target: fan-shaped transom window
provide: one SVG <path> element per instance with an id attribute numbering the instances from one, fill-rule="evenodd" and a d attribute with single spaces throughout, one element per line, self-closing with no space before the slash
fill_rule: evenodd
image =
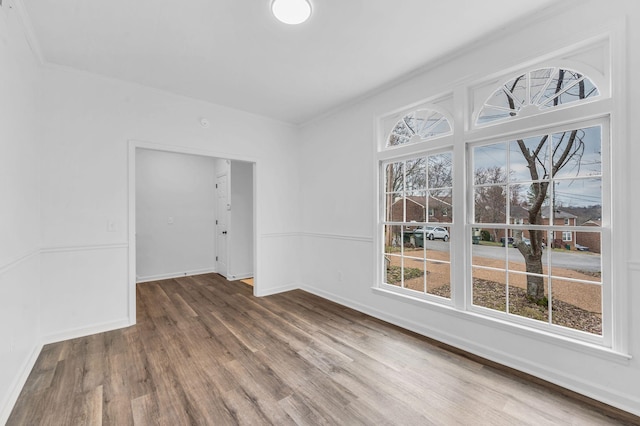
<path id="1" fill-rule="evenodd" d="M 420 109 L 407 114 L 396 123 L 388 138 L 386 146 L 389 147 L 422 141 L 449 134 L 451 133 L 452 129 L 450 122 L 443 114 L 434 110 L 426 109 Z"/>
<path id="2" fill-rule="evenodd" d="M 524 114 L 526 110 L 533 111 L 541 111 L 558 106 L 598 96 L 599 92 L 595 84 L 587 77 L 579 72 L 555 67 L 538 69 L 527 72 L 508 81 L 489 96 L 478 115 L 476 124 L 480 125 L 506 119 Z"/>

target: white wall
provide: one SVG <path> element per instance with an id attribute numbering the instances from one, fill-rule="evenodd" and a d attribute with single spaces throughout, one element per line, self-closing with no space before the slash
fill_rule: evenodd
<path id="1" fill-rule="evenodd" d="M 298 281 L 297 264 L 289 261 L 295 256 L 299 242 L 299 222 L 298 205 L 290 195 L 299 193 L 296 130 L 290 125 L 235 110 L 57 66 L 39 66 L 27 43 L 27 32 L 15 13 L 5 5 L 0 11 L 0 145 L 0 191 L 3 207 L 0 211 L 0 394 L 0 424 L 6 419 L 43 343 L 125 326 L 136 320 L 129 308 L 132 303 L 128 279 L 129 231 L 128 174 L 130 141 L 141 141 L 153 147 L 257 162 L 257 249 L 260 254 L 256 272 L 260 277 L 255 293 L 264 295 L 295 287 Z M 206 117 L 213 123 L 208 129 L 200 126 L 200 117 Z"/>
<path id="2" fill-rule="evenodd" d="M 230 169 L 230 164 L 231 164 L 230 160 L 228 160 L 220 158 L 215 158 L 216 175 L 220 175 L 226 173 L 228 174 Z"/>
<path id="3" fill-rule="evenodd" d="M 500 327 L 454 311 L 382 295 L 371 290 L 374 285 L 373 213 L 375 197 L 374 171 L 375 117 L 454 88 L 459 82 L 488 75 L 552 51 L 571 41 L 579 42 L 584 34 L 599 34 L 601 25 L 613 20 L 615 28 L 620 28 L 627 14 L 628 69 L 629 82 L 615 81 L 627 91 L 629 98 L 628 115 L 631 125 L 640 114 L 640 66 L 640 6 L 633 0 L 620 0 L 609 2 L 590 2 L 563 14 L 535 23 L 520 32 L 505 32 L 486 45 L 478 46 L 390 88 L 305 126 L 301 132 L 301 198 L 304 242 L 301 252 L 314 254 L 302 256 L 301 279 L 305 289 L 416 331 L 559 384 L 640 415 L 640 336 L 640 309 L 630 309 L 629 353 L 634 357 L 629 361 L 576 346 L 550 343 L 548 339 L 536 339 L 509 326 Z M 634 307 L 640 306 L 640 292 L 634 284 L 640 281 L 640 228 L 631 222 L 615 224 L 629 235 L 614 242 L 624 256 L 630 286 L 629 305 Z M 627 140 L 615 140 L 616 149 L 626 150 L 629 163 L 615 164 L 626 171 L 628 182 L 640 182 L 640 168 L 630 165 L 640 157 L 640 127 L 630 126 Z M 627 202 L 622 216 L 637 217 L 640 201 L 627 187 L 627 193 L 619 193 Z"/>
<path id="4" fill-rule="evenodd" d="M 136 154 L 136 236 L 137 262 L 136 273 L 139 282 L 215 271 L 215 220 L 216 210 L 214 158 L 208 157 L 139 149 Z"/>
<path id="5" fill-rule="evenodd" d="M 40 221 L 39 210 L 39 166 L 37 153 L 39 116 L 36 102 L 40 88 L 38 66 L 23 34 L 20 21 L 6 1 L 4 7 L 0 8 L 0 205 L 0 313 L 0 425 L 4 423 L 40 349 L 39 331 L 40 321 L 40 276 L 39 253 Z"/>
<path id="6" fill-rule="evenodd" d="M 231 204 L 230 223 L 228 238 L 229 246 L 229 254 L 228 275 L 229 279 L 239 279 L 253 277 L 253 164 L 240 161 L 232 161 L 230 167 L 231 172 L 230 181 L 230 200 Z"/>
<path id="7" fill-rule="evenodd" d="M 128 248 L 128 141 L 141 141 L 147 144 L 190 153 L 196 152 L 222 158 L 248 159 L 257 162 L 258 225 L 259 277 L 258 294 L 266 294 L 294 286 L 297 281 L 297 269 L 284 267 L 286 258 L 295 254 L 295 245 L 287 241 L 297 238 L 299 227 L 297 204 L 287 196 L 298 192 L 297 161 L 298 149 L 294 139 L 295 128 L 278 122 L 226 108 L 82 72 L 52 66 L 45 69 L 43 99 L 42 183 L 43 267 L 43 331 L 46 340 L 54 340 L 129 324 L 135 318 L 129 318 L 127 271 Z M 96 266 L 91 269 L 77 266 L 80 254 L 84 262 Z M 209 129 L 200 126 L 201 116 L 212 121 Z M 115 225 L 111 233 L 108 228 L 109 221 Z"/>

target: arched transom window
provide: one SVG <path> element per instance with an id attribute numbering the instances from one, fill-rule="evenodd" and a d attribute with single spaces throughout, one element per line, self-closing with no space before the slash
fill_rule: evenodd
<path id="1" fill-rule="evenodd" d="M 481 125 L 518 116 L 539 112 L 562 105 L 594 97 L 599 95 L 598 89 L 591 79 L 579 72 L 562 68 L 550 67 L 531 70 L 508 81 L 492 93 L 485 102 L 477 117 L 476 125 Z"/>
<path id="2" fill-rule="evenodd" d="M 452 131 L 452 127 L 448 119 L 441 113 L 437 111 L 429 109 L 418 109 L 404 116 L 396 123 L 387 140 L 386 146 L 389 147 L 422 141 L 450 134 Z"/>

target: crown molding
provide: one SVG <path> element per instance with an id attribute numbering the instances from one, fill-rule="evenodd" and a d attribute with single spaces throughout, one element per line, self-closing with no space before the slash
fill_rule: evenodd
<path id="1" fill-rule="evenodd" d="M 327 119 L 345 110 L 351 108 L 402 84 L 451 62 L 479 48 L 486 46 L 495 41 L 523 31 L 555 16 L 560 15 L 583 3 L 585 0 L 562 0 L 564 1 L 549 5 L 532 14 L 525 22 L 514 20 L 476 39 L 427 62 L 426 63 L 361 94 L 327 109 L 315 117 L 296 124 L 300 128 L 305 128 Z M 470 75 L 459 78 L 456 82 L 470 79 Z"/>

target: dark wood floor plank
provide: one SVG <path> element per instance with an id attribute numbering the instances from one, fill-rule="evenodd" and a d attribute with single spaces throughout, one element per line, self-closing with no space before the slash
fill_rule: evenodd
<path id="1" fill-rule="evenodd" d="M 325 410 L 321 410 L 317 409 L 312 402 L 307 400 L 303 395 L 298 394 L 294 394 L 280 401 L 279 404 L 291 419 L 292 418 L 297 425 L 324 425 L 347 424 L 345 423 L 337 423 L 335 419 Z"/>
<path id="2" fill-rule="evenodd" d="M 350 362 L 354 360 L 334 347 L 316 338 L 317 333 L 314 335 L 308 333 L 266 309 L 257 302 L 255 298 L 249 298 L 243 303 L 250 304 L 253 308 L 246 313 L 251 319 L 254 326 L 261 329 L 264 333 L 270 337 L 271 346 L 278 344 L 290 346 L 293 349 L 300 355 L 307 354 L 307 358 L 327 359 L 327 362 L 323 362 L 328 369 L 333 364 L 339 362 Z"/>
<path id="3" fill-rule="evenodd" d="M 129 364 L 132 358 L 129 353 L 109 353 L 105 358 L 105 371 L 110 373 L 104 377 L 102 389 L 104 395 L 103 408 L 103 425 L 129 425 L 133 424 L 133 420 L 130 403 L 133 398 L 131 391 L 131 384 L 134 382 L 130 376 Z"/>
<path id="4" fill-rule="evenodd" d="M 227 281 L 215 273 L 139 284 L 137 288 L 137 322 L 136 326 L 44 346 L 7 423 L 11 425 L 235 425 L 239 424 L 274 425 L 473 425 L 554 424 L 607 425 L 639 423 L 639 418 L 608 408 L 603 413 L 567 392 L 559 392 L 482 360 L 303 291 L 294 291 L 257 299 L 248 285 Z M 620 415 L 617 420 L 602 413 Z"/>
<path id="5" fill-rule="evenodd" d="M 147 352 L 142 338 L 137 334 L 131 334 L 127 336 L 126 343 L 128 347 L 127 351 L 123 356 L 127 364 L 125 373 L 130 394 L 132 399 L 147 395 L 155 390 L 155 385 L 151 377 L 148 356 L 152 351 Z"/>
<path id="6" fill-rule="evenodd" d="M 225 364 L 225 368 L 228 369 L 236 380 L 238 386 L 233 390 L 236 392 L 230 392 L 226 394 L 241 398 L 246 401 L 250 401 L 254 405 L 256 410 L 260 413 L 259 416 L 269 420 L 266 422 L 280 425 L 295 424 L 289 415 L 278 405 L 279 401 L 287 397 L 283 397 L 283 393 L 278 394 L 269 387 L 269 383 L 262 380 L 256 380 L 249 370 L 244 367 L 240 361 L 233 361 Z"/>
<path id="7" fill-rule="evenodd" d="M 230 331 L 239 342 L 252 352 L 258 351 L 264 348 L 264 341 L 266 340 L 264 334 L 259 332 L 260 331 L 247 321 L 243 321 L 242 314 L 236 312 L 230 313 L 225 313 L 212 311 L 211 314 Z"/>
<path id="8" fill-rule="evenodd" d="M 149 358 L 149 367 L 151 376 L 156 388 L 154 395 L 157 399 L 157 408 L 159 412 L 158 418 L 162 419 L 161 423 L 181 425 L 179 424 L 195 424 L 196 420 L 200 419 L 201 412 L 192 406 L 192 402 L 187 398 L 186 389 L 187 383 L 180 383 L 172 365 L 173 361 L 165 350 L 153 353 Z M 180 362 L 179 358 L 176 362 Z"/>
<path id="9" fill-rule="evenodd" d="M 72 409 L 71 424 L 76 425 L 98 426 L 103 424 L 102 412 L 103 402 L 103 386 L 99 386 L 86 392 L 75 394 Z"/>
<path id="10" fill-rule="evenodd" d="M 78 389 L 77 385 L 79 382 L 81 367 L 71 359 L 66 359 L 58 362 L 52 383 L 43 396 L 43 398 L 39 400 L 40 404 L 33 406 L 28 403 L 23 406 L 30 411 L 27 424 L 55 425 L 64 424 L 71 424 L 73 394 Z M 11 417 L 8 423 L 11 424 Z"/>
<path id="11" fill-rule="evenodd" d="M 133 399 L 131 400 L 132 416 L 134 420 L 134 424 L 138 426 L 157 425 L 161 424 L 160 419 L 160 411 L 157 405 L 157 399 L 154 395 L 146 394 Z"/>

